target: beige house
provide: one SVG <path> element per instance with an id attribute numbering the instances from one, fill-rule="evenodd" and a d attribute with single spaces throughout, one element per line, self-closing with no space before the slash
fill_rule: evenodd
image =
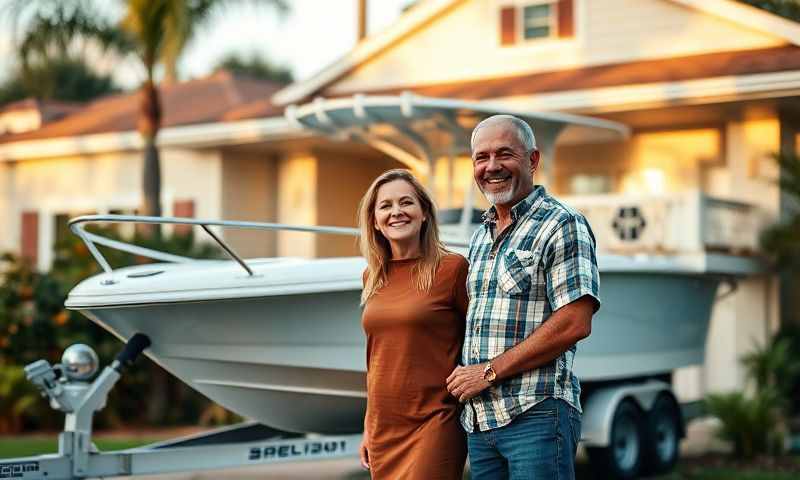
<path id="1" fill-rule="evenodd" d="M 358 199 L 372 178 L 388 168 L 406 166 L 429 180 L 441 208 L 461 207 L 470 194 L 471 162 L 463 148 L 429 159 L 429 167 L 381 144 L 314 133 L 284 114 L 288 106 L 308 103 L 319 97 L 344 99 L 359 95 L 407 95 L 469 101 L 524 112 L 565 112 L 615 121 L 627 126 L 631 134 L 615 138 L 559 135 L 554 145 L 542 145 L 546 170 L 538 181 L 588 215 L 603 253 L 682 255 L 737 275 L 736 290 L 724 285 L 714 309 L 705 366 L 675 372 L 676 387 L 684 399 L 699 398 L 704 392 L 741 387 L 743 375 L 736 358 L 775 329 L 779 318 L 778 282 L 754 261 L 758 230 L 780 217 L 782 207 L 775 166 L 768 158 L 775 151 L 795 151 L 800 123 L 800 25 L 731 0 L 430 0 L 417 2 L 391 27 L 363 40 L 347 55 L 309 79 L 279 90 L 273 85 L 236 78 L 224 72 L 200 80 L 164 87 L 166 123 L 161 137 L 164 215 L 352 226 Z M 49 267 L 53 241 L 62 234 L 65 218 L 85 212 L 133 212 L 140 202 L 141 143 L 135 131 L 135 96 L 123 95 L 94 102 L 78 110 L 45 115 L 42 104 L 0 111 L 0 190 L 0 221 L 8 228 L 0 240 L 0 250 L 16 251 L 35 259 L 40 269 Z M 353 254 L 353 241 L 296 234 L 260 234 L 225 231 L 224 236 L 246 256 Z"/>

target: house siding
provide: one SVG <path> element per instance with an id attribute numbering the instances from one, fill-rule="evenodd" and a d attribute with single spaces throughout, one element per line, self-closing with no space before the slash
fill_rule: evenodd
<path id="1" fill-rule="evenodd" d="M 427 26 L 411 34 L 325 89 L 325 95 L 462 81 L 586 67 L 631 61 L 677 57 L 723 51 L 759 49 L 787 45 L 786 41 L 776 36 L 761 32 L 664 0 L 579 0 L 575 2 L 576 29 L 574 38 L 549 40 L 506 46 L 500 45 L 499 32 L 501 3 L 494 0 L 476 0 L 463 2 Z M 466 32 L 456 36 L 452 32 Z"/>
<path id="2" fill-rule="evenodd" d="M 275 156 L 268 153 L 247 151 L 239 153 L 226 151 L 223 155 L 222 198 L 222 218 L 230 220 L 265 222 L 275 222 L 277 215 L 277 194 L 278 190 L 277 163 Z M 260 230 L 228 229 L 225 232 L 225 239 L 242 257 L 270 257 L 277 255 L 277 232 Z"/>
<path id="3" fill-rule="evenodd" d="M 18 217 L 23 211 L 38 211 L 40 220 L 38 265 L 40 269 L 48 269 L 52 258 L 55 215 L 62 214 L 73 216 L 88 213 L 107 213 L 111 210 L 119 209 L 131 211 L 139 207 L 141 191 L 141 155 L 134 152 L 80 157 L 68 157 L 20 162 L 15 165 L 13 171 L 13 186 L 5 197 L 12 199 L 13 211 L 8 212 L 10 218 Z M 220 192 L 219 154 L 164 149 L 161 153 L 162 181 L 162 205 L 164 215 L 171 216 L 173 201 L 190 199 L 195 201 L 195 212 L 198 217 L 219 218 Z M 17 223 L 16 231 L 20 232 L 21 225 Z M 18 244 L 15 250 L 22 248 Z"/>

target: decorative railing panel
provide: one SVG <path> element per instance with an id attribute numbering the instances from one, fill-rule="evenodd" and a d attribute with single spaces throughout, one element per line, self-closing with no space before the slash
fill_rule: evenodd
<path id="1" fill-rule="evenodd" d="M 564 202 L 582 212 L 590 222 L 598 243 L 598 250 L 605 253 L 633 254 L 640 253 L 692 253 L 712 251 L 740 254 L 752 254 L 758 250 L 758 235 L 764 224 L 763 218 L 757 207 L 743 203 L 712 198 L 696 192 L 677 194 L 645 196 L 639 195 L 600 195 L 563 197 Z"/>

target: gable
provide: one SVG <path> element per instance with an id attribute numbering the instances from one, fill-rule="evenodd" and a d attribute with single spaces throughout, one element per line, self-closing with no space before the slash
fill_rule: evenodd
<path id="1" fill-rule="evenodd" d="M 522 42 L 504 46 L 501 28 L 503 8 L 541 3 L 548 0 L 473 0 L 460 2 L 423 28 L 398 41 L 316 93 L 326 96 L 414 87 L 579 69 L 599 66 L 694 56 L 719 52 L 758 50 L 789 45 L 785 38 L 694 7 L 688 0 L 573 0 L 574 36 Z"/>

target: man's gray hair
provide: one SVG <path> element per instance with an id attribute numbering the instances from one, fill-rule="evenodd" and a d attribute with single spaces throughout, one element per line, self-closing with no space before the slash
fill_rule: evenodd
<path id="1" fill-rule="evenodd" d="M 482 127 L 497 123 L 507 122 L 514 126 L 519 140 L 526 150 L 527 153 L 537 149 L 536 144 L 535 137 L 532 129 L 527 122 L 515 116 L 506 114 L 498 114 L 487 118 L 478 123 L 472 132 L 470 144 L 471 150 L 474 149 L 474 144 L 477 133 Z"/>

